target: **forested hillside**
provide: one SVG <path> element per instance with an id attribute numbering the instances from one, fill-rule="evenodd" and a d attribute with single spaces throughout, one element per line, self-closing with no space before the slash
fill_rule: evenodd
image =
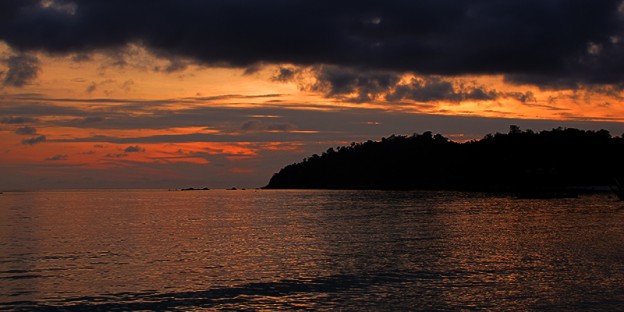
<path id="1" fill-rule="evenodd" d="M 614 137 L 606 130 L 590 131 L 568 128 L 559 128 L 543 132 L 523 131 L 512 125 L 508 134 L 488 134 L 483 139 L 462 143 L 453 142 L 441 135 L 427 132 L 410 136 L 391 136 L 380 141 L 370 141 L 329 149 L 321 155 L 313 155 L 299 163 L 288 165 L 275 174 L 265 188 L 330 189 L 417 189 L 483 191 L 514 191 L 526 189 L 562 189 L 581 186 L 612 185 L 615 177 L 624 177 L 624 140 L 620 137 Z"/>

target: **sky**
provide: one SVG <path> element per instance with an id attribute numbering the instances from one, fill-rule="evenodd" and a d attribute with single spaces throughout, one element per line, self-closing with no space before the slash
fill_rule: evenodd
<path id="1" fill-rule="evenodd" d="M 590 130 L 607 129 L 616 137 L 624 133 L 624 3 L 620 0 L 469 0 L 373 1 L 273 0 L 136 0 L 132 1 L 112 0 L 0 0 L 0 190 L 75 188 L 109 188 L 262 187 L 282 167 L 334 147 L 390 136 L 433 131 L 460 142 L 481 138 L 488 133 L 507 132 L 511 124 L 538 131 L 564 126 Z"/>

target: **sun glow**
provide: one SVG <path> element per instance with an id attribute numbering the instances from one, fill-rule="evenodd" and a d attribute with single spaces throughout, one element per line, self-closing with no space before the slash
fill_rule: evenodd
<path id="1" fill-rule="evenodd" d="M 176 179 L 193 174 L 176 172 L 180 166 L 204 166 L 217 176 L 240 175 L 264 180 L 283 164 L 302 159 L 308 153 L 319 153 L 311 148 L 319 145 L 321 151 L 339 141 L 348 145 L 352 141 L 372 139 L 398 132 L 412 133 L 415 123 L 398 129 L 393 120 L 379 117 L 398 116 L 405 118 L 431 116 L 541 120 L 612 122 L 624 122 L 624 108 L 619 91 L 614 87 L 549 90 L 534 86 L 509 83 L 503 75 L 464 76 L 445 77 L 381 72 L 347 72 L 347 76 L 331 76 L 342 72 L 331 66 L 296 66 L 292 64 L 261 64 L 253 68 L 243 68 L 204 66 L 184 59 L 173 60 L 155 56 L 139 45 L 130 45 L 114 53 L 98 52 L 87 55 L 55 55 L 32 53 L 37 61 L 36 78 L 19 87 L 4 86 L 0 95 L 0 138 L 2 142 L 0 160 L 5 166 L 13 166 L 28 175 L 60 173 L 61 168 L 79 168 L 104 171 L 125 168 L 157 179 L 157 175 Z M 484 134 L 458 134 L 458 129 L 450 129 L 451 138 L 461 141 Z M 0 54 L 5 60 L 16 53 L 3 44 Z"/>

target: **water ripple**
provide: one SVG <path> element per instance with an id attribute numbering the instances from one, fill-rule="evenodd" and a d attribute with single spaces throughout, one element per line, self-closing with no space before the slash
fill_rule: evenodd
<path id="1" fill-rule="evenodd" d="M 315 191 L 209 192 L 107 191 L 85 192 L 35 192 L 22 196 L 3 197 L 0 207 L 0 310 L 46 311 L 105 310 L 192 310 L 196 309 L 267 310 L 519 310 L 613 309 L 624 306 L 624 214 L 621 205 L 604 196 L 588 196 L 573 200 L 515 200 L 509 197 L 451 192 Z"/>

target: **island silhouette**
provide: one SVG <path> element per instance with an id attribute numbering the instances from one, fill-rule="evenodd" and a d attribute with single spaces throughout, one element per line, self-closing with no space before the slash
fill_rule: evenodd
<path id="1" fill-rule="evenodd" d="M 624 177 L 624 138 L 614 137 L 606 130 L 593 131 L 559 127 L 555 129 L 538 132 L 523 130 L 512 124 L 508 133 L 489 134 L 481 139 L 460 143 L 429 131 L 409 136 L 395 135 L 376 141 L 368 141 L 329 149 L 320 155 L 315 154 L 298 163 L 288 165 L 272 176 L 265 189 L 403 189 L 474 191 L 495 192 L 513 192 L 519 197 L 574 197 L 580 191 L 607 190 L 611 187 L 621 187 L 618 178 Z"/>

